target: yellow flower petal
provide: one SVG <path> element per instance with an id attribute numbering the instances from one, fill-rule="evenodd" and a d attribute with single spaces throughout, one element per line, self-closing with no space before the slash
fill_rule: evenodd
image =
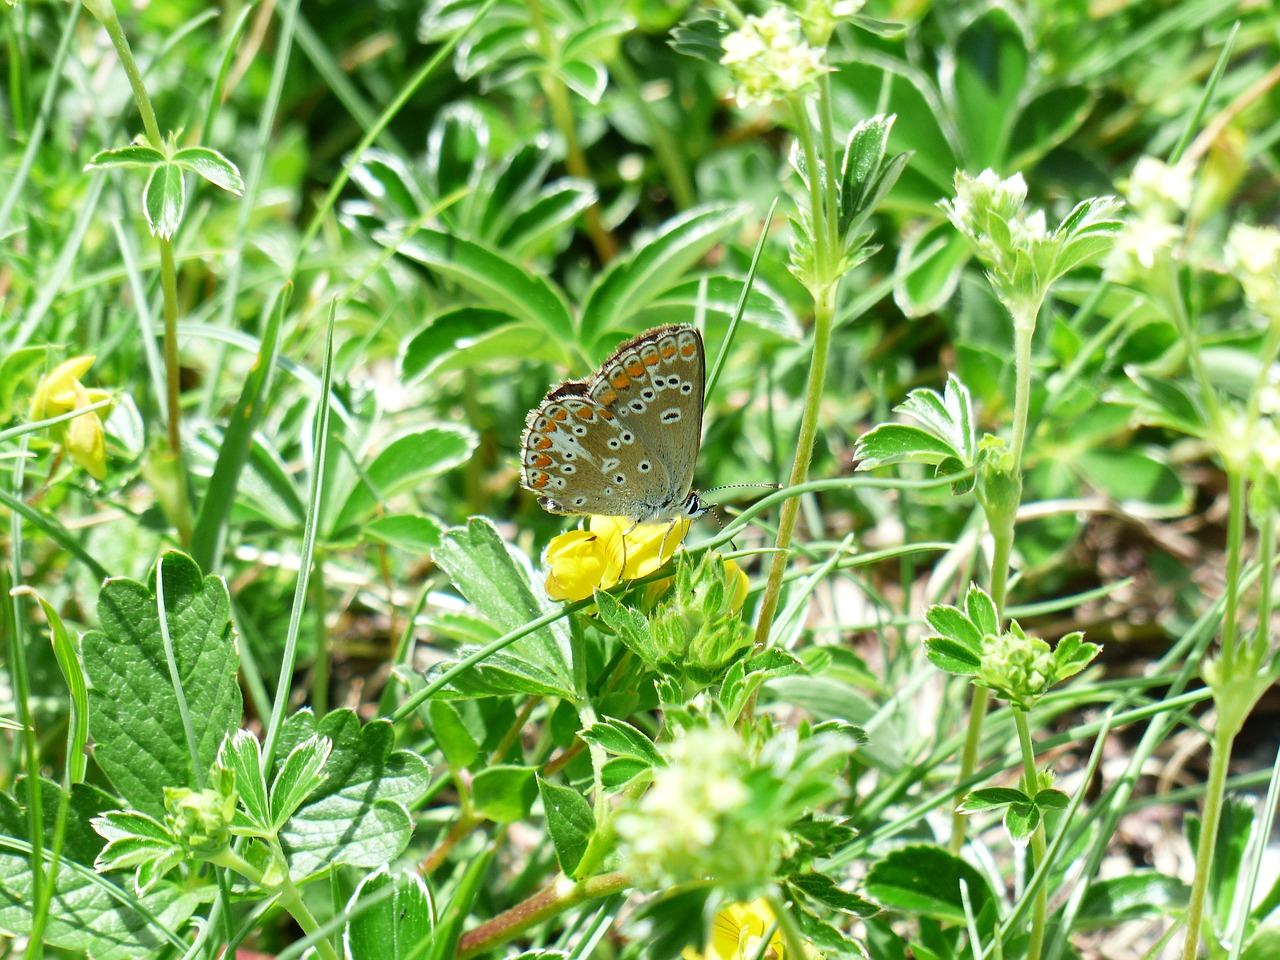
<path id="1" fill-rule="evenodd" d="M 662 567 L 681 545 L 691 526 L 690 520 L 667 523 L 636 524 L 628 518 L 608 517 L 593 517 L 590 522 L 591 531 L 605 537 L 614 560 L 619 563 L 621 570 L 620 579 L 631 580 L 646 576 Z"/>
<path id="2" fill-rule="evenodd" d="M 79 380 L 89 369 L 97 358 L 92 355 L 81 355 L 67 360 L 41 378 L 33 397 L 31 411 L 31 420 L 43 420 L 77 408 L 75 388 L 79 386 Z"/>
<path id="3" fill-rule="evenodd" d="M 730 607 L 736 612 L 741 611 L 749 592 L 750 586 L 749 578 L 736 562 L 728 558 L 724 563 L 727 584 L 732 587 L 733 591 Z"/>
<path id="4" fill-rule="evenodd" d="M 85 414 L 71 420 L 68 425 L 66 440 L 66 447 L 73 461 L 85 469 L 91 476 L 100 481 L 105 479 L 106 474 L 105 451 L 105 439 L 101 419 L 91 414 Z"/>
<path id="5" fill-rule="evenodd" d="M 548 594 L 552 599 L 577 601 L 589 597 L 596 588 L 609 588 L 618 582 L 620 564 L 614 562 L 604 539 L 592 532 L 576 530 L 555 537 L 547 548 L 545 559 L 548 569 L 548 576 L 545 585 Z"/>

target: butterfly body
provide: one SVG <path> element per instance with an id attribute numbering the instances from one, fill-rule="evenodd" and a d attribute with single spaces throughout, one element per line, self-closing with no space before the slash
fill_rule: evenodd
<path id="1" fill-rule="evenodd" d="M 707 510 L 692 487 L 702 425 L 705 360 L 702 338 L 694 327 L 682 324 L 655 328 L 622 344 L 591 377 L 555 386 L 528 416 L 521 444 L 521 485 L 538 495 L 539 505 L 555 514 L 623 516 L 640 523 L 697 517 Z"/>

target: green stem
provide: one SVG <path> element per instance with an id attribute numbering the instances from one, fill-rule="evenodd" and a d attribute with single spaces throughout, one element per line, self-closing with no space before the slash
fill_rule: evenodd
<path id="1" fill-rule="evenodd" d="M 95 0 L 84 4 L 91 14 L 102 23 L 116 50 L 133 92 L 147 138 L 155 149 L 164 151 L 164 143 L 150 99 L 144 86 L 142 76 L 112 4 L 107 0 Z"/>
<path id="2" fill-rule="evenodd" d="M 818 112 L 823 152 L 824 168 L 827 174 L 824 178 L 825 194 L 825 216 L 827 232 L 828 275 L 834 273 L 840 257 L 838 229 L 839 225 L 839 206 L 840 172 L 836 162 L 833 114 L 831 96 L 830 74 L 823 74 L 819 86 Z"/>
<path id="3" fill-rule="evenodd" d="M 181 441 L 180 368 L 177 331 L 178 313 L 175 258 L 172 243 L 160 238 L 159 243 L 163 299 L 164 337 L 164 348 L 167 388 L 167 441 L 170 454 L 178 459 L 180 465 L 182 456 Z"/>
<path id="4" fill-rule="evenodd" d="M 590 878 L 574 884 L 561 877 L 549 887 L 539 892 L 522 903 L 468 931 L 459 940 L 456 957 L 461 960 L 489 951 L 507 942 L 526 930 L 583 902 L 621 892 L 631 886 L 631 881 L 622 873 L 611 873 Z"/>
<path id="5" fill-rule="evenodd" d="M 1017 512 L 1022 492 L 1022 462 L 1027 432 L 1031 379 L 1031 349 L 1036 319 L 1042 302 L 1041 298 L 1012 311 L 1015 353 L 1015 398 L 1009 473 L 998 478 L 993 475 L 991 487 L 996 497 L 982 501 L 994 543 L 988 593 L 996 607 L 998 623 L 1003 624 Z M 957 783 L 968 782 L 976 768 L 983 722 L 989 706 L 990 693 L 982 688 L 974 688 L 965 740 L 961 755 Z M 960 813 L 954 813 L 949 847 L 956 855 L 963 848 L 967 820 Z"/>
<path id="6" fill-rule="evenodd" d="M 576 133 L 576 126 L 567 88 L 551 67 L 557 60 L 556 43 L 542 9 L 541 0 L 530 0 L 527 7 L 538 35 L 540 51 L 548 66 L 541 74 L 541 84 L 548 101 L 554 123 L 564 138 L 566 146 L 566 166 L 572 176 L 595 183 Z M 617 254 L 618 248 L 616 240 L 604 225 L 598 200 L 584 210 L 584 218 L 590 238 L 602 263 L 609 263 Z"/>
<path id="7" fill-rule="evenodd" d="M 835 312 L 836 284 L 832 283 L 825 288 L 815 303 L 814 344 L 809 373 L 809 380 L 796 454 L 789 482 L 793 487 L 806 482 L 815 443 Z M 793 497 L 785 502 L 781 510 L 774 554 L 756 625 L 755 642 L 758 649 L 766 646 L 779 601 L 783 581 L 787 567 L 789 547 L 800 508 L 799 497 Z"/>
<path id="8" fill-rule="evenodd" d="M 829 237 L 822 185 L 823 165 L 815 145 L 803 100 L 796 96 L 788 100 L 795 119 L 796 133 L 806 162 L 815 268 L 818 273 L 810 291 L 814 299 L 814 344 L 809 373 L 805 405 L 789 485 L 796 486 L 807 481 L 817 431 L 835 313 L 839 277 L 833 274 L 834 257 Z M 755 644 L 758 649 L 766 646 L 777 608 L 788 561 L 788 552 L 800 508 L 799 498 L 793 497 L 785 502 L 781 510 L 774 554 L 756 625 Z"/>
<path id="9" fill-rule="evenodd" d="M 1186 920 L 1187 932 L 1182 953 L 1183 960 L 1195 960 L 1198 952 L 1203 914 L 1212 861 L 1224 799 L 1229 762 L 1236 731 L 1223 724 L 1221 718 L 1215 734 L 1196 859 L 1195 872 Z"/>
<path id="10" fill-rule="evenodd" d="M 316 656 L 312 673 L 312 685 L 311 696 L 312 704 L 317 716 L 323 717 L 329 712 L 329 698 L 331 651 L 327 631 L 327 608 L 325 592 L 323 554 L 317 549 L 311 586 L 313 611 L 315 619 L 316 641 Z"/>
<path id="11" fill-rule="evenodd" d="M 1026 712 L 1015 707 L 1013 713 L 1023 760 L 1024 793 L 1033 798 L 1038 791 L 1039 780 Z M 1031 929 L 1027 952 L 1027 960 L 1039 960 L 1043 947 L 1045 933 L 1047 910 L 1048 883 L 1041 883 L 1036 891 L 1032 909 Z M 1031 842 L 1033 857 L 1033 869 L 1039 867 L 1046 855 L 1046 841 L 1044 824 L 1042 818 L 1032 835 Z"/>
<path id="12" fill-rule="evenodd" d="M 801 958 L 806 956 L 806 943 L 795 919 L 787 908 L 786 904 L 775 891 L 766 898 L 775 917 L 776 930 L 781 934 L 785 947 L 785 956 Z"/>
<path id="13" fill-rule="evenodd" d="M 1247 504 L 1246 500 L 1247 482 L 1243 469 L 1228 467 L 1228 540 L 1226 562 L 1226 594 L 1224 604 L 1222 639 L 1220 657 L 1225 669 L 1230 671 L 1236 662 L 1238 631 L 1237 616 L 1240 588 L 1240 574 L 1247 517 Z"/>

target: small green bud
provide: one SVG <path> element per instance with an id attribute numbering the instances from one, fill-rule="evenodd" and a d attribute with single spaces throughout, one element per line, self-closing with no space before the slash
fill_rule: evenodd
<path id="1" fill-rule="evenodd" d="M 700 686 L 705 686 L 721 678 L 726 670 L 751 647 L 751 639 L 738 611 L 742 603 L 738 599 L 740 571 L 730 569 L 719 555 L 707 552 L 696 565 L 682 560 L 677 569 L 675 588 L 658 607 L 651 618 L 650 647 L 652 661 L 662 672 L 685 677 Z"/>
<path id="2" fill-rule="evenodd" d="M 1056 666 L 1053 652 L 1048 643 L 1036 637 L 1028 637 L 1015 621 L 1008 632 L 995 636 L 984 636 L 981 664 L 976 675 L 976 680 L 1026 710 L 1056 681 Z"/>
<path id="3" fill-rule="evenodd" d="M 215 788 L 196 791 L 185 788 L 164 787 L 164 800 L 166 811 L 166 825 L 175 841 L 197 859 L 209 859 L 229 848 L 231 837 L 230 829 L 236 808 L 237 796 L 227 777 L 220 774 L 215 776 Z"/>

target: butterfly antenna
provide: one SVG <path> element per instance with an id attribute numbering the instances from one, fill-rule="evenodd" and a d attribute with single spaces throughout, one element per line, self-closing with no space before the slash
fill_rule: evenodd
<path id="1" fill-rule="evenodd" d="M 765 488 L 775 490 L 779 490 L 783 488 L 783 484 L 768 482 L 757 482 L 755 483 L 740 483 L 724 485 L 719 486 L 702 491 L 702 493 L 711 493 L 722 490 L 745 488 Z"/>

